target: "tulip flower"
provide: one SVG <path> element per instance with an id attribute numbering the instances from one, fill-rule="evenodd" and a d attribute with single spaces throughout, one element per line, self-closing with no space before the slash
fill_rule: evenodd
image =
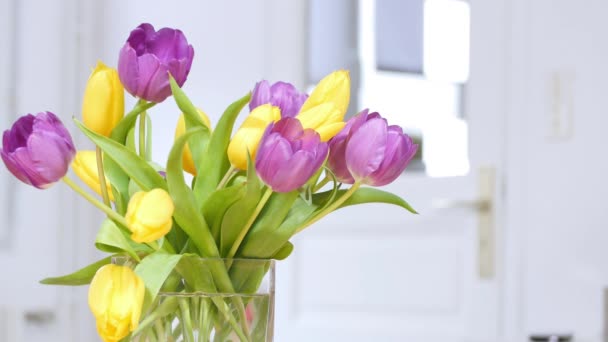
<path id="1" fill-rule="evenodd" d="M 97 133 L 104 136 L 109 136 L 113 129 L 124 116 L 124 88 L 119 79 L 118 72 L 114 69 L 108 67 L 101 62 L 99 62 L 89 78 L 85 91 L 82 108 L 83 122 L 88 128 Z"/>
<path id="2" fill-rule="evenodd" d="M 247 152 L 250 156 L 254 161 L 257 151 L 259 142 L 269 124 L 277 121 L 281 118 L 280 109 L 269 104 L 265 104 L 255 108 L 244 121 L 232 139 L 227 150 L 229 160 L 234 167 L 241 170 L 247 170 Z"/>
<path id="3" fill-rule="evenodd" d="M 172 226 L 172 217 L 174 210 L 174 204 L 169 194 L 164 189 L 154 189 L 148 192 L 140 191 L 135 193 L 130 199 L 125 217 L 129 229 L 132 233 L 131 237 L 133 241 L 140 243 L 148 243 L 159 239 L 168 233 Z"/>
<path id="4" fill-rule="evenodd" d="M 2 146 L 0 153 L 1 157 L 9 171 L 21 181 L 40 189 L 46 188 L 64 177 L 76 152 L 70 135 L 57 116 L 50 112 L 41 112 L 36 115 L 28 114 L 18 119 L 13 125 L 11 129 L 4 132 Z"/>
<path id="5" fill-rule="evenodd" d="M 153 102 L 161 102 L 171 95 L 171 90 L 169 82 L 169 72 L 180 87 L 185 83 L 192 64 L 194 53 L 193 47 L 189 45 L 184 35 L 179 29 L 163 28 L 156 32 L 152 25 L 145 23 L 133 30 L 119 54 L 118 69 L 120 79 L 129 93 L 136 97 Z"/>
<path id="6" fill-rule="evenodd" d="M 193 158 L 188 143 L 184 147 L 182 154 L 182 159 L 183 169 L 192 175 L 196 175 L 196 170 Z M 184 134 L 186 129 L 184 114 L 181 114 L 178 120 L 175 131 L 174 137 L 176 139 Z M 209 118 L 201 109 L 196 109 L 203 122 L 208 128 L 211 128 L 211 124 Z"/>
<path id="7" fill-rule="evenodd" d="M 328 144 L 320 141 L 320 135 L 312 129 L 304 129 L 299 121 L 294 118 L 284 118 L 268 127 L 260 144 L 256 160 L 256 170 L 259 177 L 276 192 L 290 192 L 304 185 L 321 166 L 327 157 L 328 151 Z"/>
<path id="8" fill-rule="evenodd" d="M 356 116 L 350 119 L 342 131 L 330 141 L 330 152 L 328 162 L 328 166 L 341 182 L 351 184 L 358 182 L 374 186 L 380 186 L 388 184 L 395 180 L 404 170 L 417 152 L 418 147 L 407 134 L 404 134 L 401 127 L 394 125 L 388 126 L 387 121 L 377 113 L 368 114 L 368 110 L 364 110 Z"/>
<path id="9" fill-rule="evenodd" d="M 300 112 L 297 116 L 304 128 L 311 128 L 317 131 L 320 135 L 322 141 L 327 141 L 339 132 L 344 126 L 344 117 L 348 108 L 350 97 L 350 79 L 348 71 L 342 70 L 331 73 L 319 82 L 309 97 L 302 106 Z"/>
<path id="10" fill-rule="evenodd" d="M 264 80 L 257 83 L 252 93 L 252 96 L 249 105 L 250 111 L 261 105 L 270 103 L 271 105 L 279 107 L 281 111 L 281 117 L 293 117 L 299 112 L 301 107 L 308 97 L 307 93 L 300 93 L 292 84 L 284 82 L 276 82 L 271 86 L 268 81 Z"/>
<path id="11" fill-rule="evenodd" d="M 72 169 L 79 178 L 90 188 L 100 195 L 102 195 L 97 165 L 96 152 L 94 151 L 78 151 L 71 165 Z M 107 177 L 105 179 L 107 190 L 110 200 L 114 200 L 111 186 Z"/>
<path id="12" fill-rule="evenodd" d="M 141 278 L 135 274 L 131 268 L 112 264 L 108 264 L 100 268 L 96 273 L 90 285 L 88 297 L 89 306 L 96 320 L 97 331 L 99 335 L 104 342 L 117 342 L 121 340 L 138 327 L 140 317 L 145 293 L 145 285 Z"/>

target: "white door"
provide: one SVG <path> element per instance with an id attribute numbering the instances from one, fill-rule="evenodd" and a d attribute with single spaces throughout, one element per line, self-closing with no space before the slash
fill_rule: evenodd
<path id="1" fill-rule="evenodd" d="M 0 277 L 0 341 L 20 342 L 25 341 L 91 341 L 95 329 L 90 320 L 79 320 L 87 315 L 86 288 L 71 288 L 42 285 L 38 282 L 46 277 L 69 273 L 87 264 L 96 257 L 92 248 L 96 227 L 91 223 L 100 221 L 89 206 L 79 200 L 60 183 L 43 192 L 21 183 L 2 166 L 0 170 Z M 68 128 L 74 133 L 71 117 L 78 114 L 81 88 L 88 73 L 86 68 L 79 73 L 77 66 L 87 43 L 79 42 L 79 38 L 86 41 L 88 31 L 79 27 L 79 20 L 88 19 L 82 6 L 71 0 L 52 2 L 32 0 L 1 0 L 0 6 L 0 126 L 5 130 L 21 115 L 49 110 L 57 114 Z"/>
<path id="2" fill-rule="evenodd" d="M 481 218 L 473 203 L 479 195 L 480 168 L 489 166 L 496 171 L 495 187 L 501 178 L 505 92 L 505 24 L 503 1 L 470 1 L 471 23 L 470 76 L 465 88 L 463 121 L 451 115 L 437 116 L 422 125 L 428 171 L 410 170 L 386 189 L 401 195 L 421 213 L 416 217 L 393 207 L 372 205 L 343 209 L 304 231 L 294 242 L 295 250 L 288 260 L 278 264 L 277 289 L 277 341 L 498 341 L 502 333 L 500 325 L 501 227 Z M 370 31 L 374 29 L 374 1 L 361 1 L 359 27 L 361 38 L 359 49 L 362 67 L 361 105 L 386 115 L 408 111 L 419 96 L 427 96 L 419 87 L 446 90 L 440 86 L 392 72 L 375 72 L 372 52 L 376 51 Z M 434 13 L 446 21 L 442 27 L 449 27 L 450 11 L 466 10 L 467 3 L 460 1 L 426 0 L 426 7 L 448 3 L 449 12 Z M 500 193 L 493 192 L 493 213 L 499 215 L 501 206 Z M 440 111 L 446 103 L 426 103 Z M 428 173 L 447 174 L 452 176 L 428 177 Z M 461 153 L 464 147 L 464 158 L 450 158 Z M 400 118 L 393 114 L 393 123 Z M 446 97 L 437 97 L 442 102 Z"/>

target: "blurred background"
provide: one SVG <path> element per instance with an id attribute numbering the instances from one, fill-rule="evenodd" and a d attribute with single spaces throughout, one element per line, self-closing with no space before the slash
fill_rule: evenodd
<path id="1" fill-rule="evenodd" d="M 337 69 L 350 69 L 352 92 L 349 116 L 365 108 L 380 112 L 391 123 L 401 125 L 422 146 L 416 159 L 396 182 L 386 188 L 406 198 L 421 214 L 414 216 L 392 207 L 371 205 L 339 211 L 295 238 L 295 253 L 277 266 L 276 341 L 529 341 L 531 336 L 556 335 L 572 336 L 574 341 L 602 342 L 608 327 L 608 206 L 607 102 L 608 54 L 608 2 L 601 0 L 301 0 L 155 1 L 0 0 L 0 128 L 7 129 L 20 114 L 49 110 L 59 114 L 75 137 L 79 149 L 91 146 L 71 123 L 71 116 L 79 117 L 82 93 L 88 76 L 98 59 L 115 68 L 119 51 L 132 29 L 144 22 L 181 29 L 195 49 L 195 60 L 184 91 L 216 122 L 227 105 L 247 92 L 261 79 L 290 81 L 300 89 L 310 89 L 326 74 Z M 60 184 L 42 192 L 18 183 L 4 168 L 0 172 L 0 341 L 97 341 L 93 319 L 87 308 L 87 288 L 48 287 L 37 284 L 44 277 L 68 273 L 100 257 L 93 244 L 101 214 Z M 154 127 L 154 160 L 164 165 L 179 112 L 170 99 L 150 112 Z"/>

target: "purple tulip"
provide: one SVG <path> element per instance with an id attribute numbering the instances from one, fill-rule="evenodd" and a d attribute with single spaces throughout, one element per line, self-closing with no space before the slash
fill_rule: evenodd
<path id="1" fill-rule="evenodd" d="M 290 192 L 304 185 L 320 167 L 326 159 L 328 152 L 328 144 L 321 142 L 319 134 L 311 129 L 303 129 L 301 124 L 296 118 L 284 118 L 275 123 L 270 125 L 266 130 L 258 148 L 256 160 L 256 170 L 260 178 L 276 192 Z"/>
<path id="2" fill-rule="evenodd" d="M 348 121 L 343 130 L 330 141 L 330 150 L 328 162 L 328 166 L 342 183 L 352 184 L 357 181 L 374 186 L 381 186 L 391 183 L 402 173 L 416 153 L 418 147 L 407 134 L 404 134 L 401 127 L 394 125 L 388 126 L 387 121 L 376 112 L 369 114 L 367 109 Z"/>
<path id="3" fill-rule="evenodd" d="M 10 130 L 6 130 L 3 134 L 2 148 L 0 152 L 1 157 L 9 171 L 24 183 L 32 185 L 37 188 L 43 189 L 48 187 L 65 176 L 76 151 L 70 135 L 59 119 L 52 112 L 41 112 L 36 115 L 28 114 L 20 118 L 15 122 Z"/>
<path id="4" fill-rule="evenodd" d="M 189 45 L 184 35 L 180 30 L 165 28 L 155 31 L 152 25 L 145 23 L 133 30 L 119 54 L 118 71 L 120 79 L 124 86 L 131 95 L 153 102 L 161 102 L 171 95 L 168 73 L 172 75 L 180 87 L 185 83 L 192 64 L 194 53 L 193 47 Z"/>
<path id="5" fill-rule="evenodd" d="M 281 112 L 281 117 L 295 117 L 299 112 L 301 107 L 308 97 L 307 93 L 300 93 L 292 84 L 284 82 L 276 82 L 271 86 L 268 81 L 264 80 L 257 83 L 253 91 L 251 100 L 249 105 L 250 111 L 261 105 L 269 103 L 280 108 Z"/>

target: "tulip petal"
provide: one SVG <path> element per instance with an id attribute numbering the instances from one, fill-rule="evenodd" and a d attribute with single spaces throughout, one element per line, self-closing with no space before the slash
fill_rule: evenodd
<path id="1" fill-rule="evenodd" d="M 0 150 L 0 155 L 7 168 L 13 175 L 26 184 L 33 185 L 31 180 L 26 171 L 14 158 L 14 154 L 7 154 L 4 150 Z"/>
<path id="2" fill-rule="evenodd" d="M 292 84 L 284 82 L 277 82 L 270 87 L 271 101 L 272 104 L 281 108 L 281 117 L 295 117 L 298 113 L 303 104 L 308 97 L 308 95 L 304 93 L 299 93 L 295 87 Z"/>
<path id="3" fill-rule="evenodd" d="M 261 179 L 267 184 L 275 184 L 273 180 L 276 174 L 282 166 L 291 156 L 293 152 L 290 142 L 279 135 L 281 134 L 273 133 L 262 140 L 264 142 L 259 151 L 256 161 L 256 169 Z"/>
<path id="4" fill-rule="evenodd" d="M 249 105 L 250 111 L 264 104 L 270 103 L 271 98 L 270 87 L 269 82 L 265 80 L 262 80 L 255 85 Z"/>
<path id="5" fill-rule="evenodd" d="M 316 130 L 320 136 L 321 140 L 321 141 L 326 142 L 328 141 L 342 130 L 346 123 L 342 122 L 338 122 L 336 123 L 335 123 L 323 126 L 317 129 Z"/>
<path id="6" fill-rule="evenodd" d="M 354 184 L 354 179 L 348 169 L 345 157 L 344 158 L 347 144 L 346 136 L 338 139 L 334 138 L 330 143 L 329 155 L 328 162 L 328 166 L 332 171 L 336 177 L 338 181 L 347 184 Z"/>
<path id="7" fill-rule="evenodd" d="M 140 74 L 139 70 L 138 57 L 136 51 L 132 47 L 127 44 L 121 49 L 118 64 L 118 71 L 120 79 L 125 88 L 131 94 L 137 97 L 140 80 Z"/>
<path id="8" fill-rule="evenodd" d="M 376 170 L 380 165 L 384 157 L 384 153 L 386 149 L 387 133 L 387 124 L 385 120 L 381 119 L 374 119 L 366 122 L 357 130 L 351 135 L 348 141 L 345 153 L 345 158 L 350 172 L 355 180 L 362 180 Z"/>
<path id="9" fill-rule="evenodd" d="M 27 142 L 27 137 L 32 133 L 35 119 L 35 116 L 31 114 L 27 114 L 27 115 L 20 117 L 13 125 L 11 129 L 4 132 L 3 137 L 3 147 L 8 154 L 14 151 L 19 147 L 25 146 Z"/>
<path id="10" fill-rule="evenodd" d="M 388 131 L 387 148 L 383 162 L 375 172 L 368 177 L 367 184 L 375 186 L 382 186 L 390 183 L 396 179 L 405 169 L 411 160 L 415 155 L 419 146 L 413 143 L 412 139 L 408 136 L 402 133 L 402 129 L 397 126 L 391 126 Z"/>
<path id="11" fill-rule="evenodd" d="M 298 188 L 305 184 L 312 175 L 316 169 L 313 169 L 313 165 L 315 160 L 311 152 L 301 150 L 294 153 L 292 157 L 284 161 L 282 167 L 278 168 L 274 174 L 272 179 L 267 184 L 273 184 L 272 189 L 277 192 L 288 192 Z M 297 178 L 293 176 L 297 174 Z"/>
<path id="12" fill-rule="evenodd" d="M 49 183 L 57 180 L 67 173 L 67 169 L 72 159 L 72 155 L 67 155 L 64 147 L 54 134 L 43 132 L 35 132 L 29 137 L 27 147 L 28 153 L 28 157 L 42 179 Z"/>

